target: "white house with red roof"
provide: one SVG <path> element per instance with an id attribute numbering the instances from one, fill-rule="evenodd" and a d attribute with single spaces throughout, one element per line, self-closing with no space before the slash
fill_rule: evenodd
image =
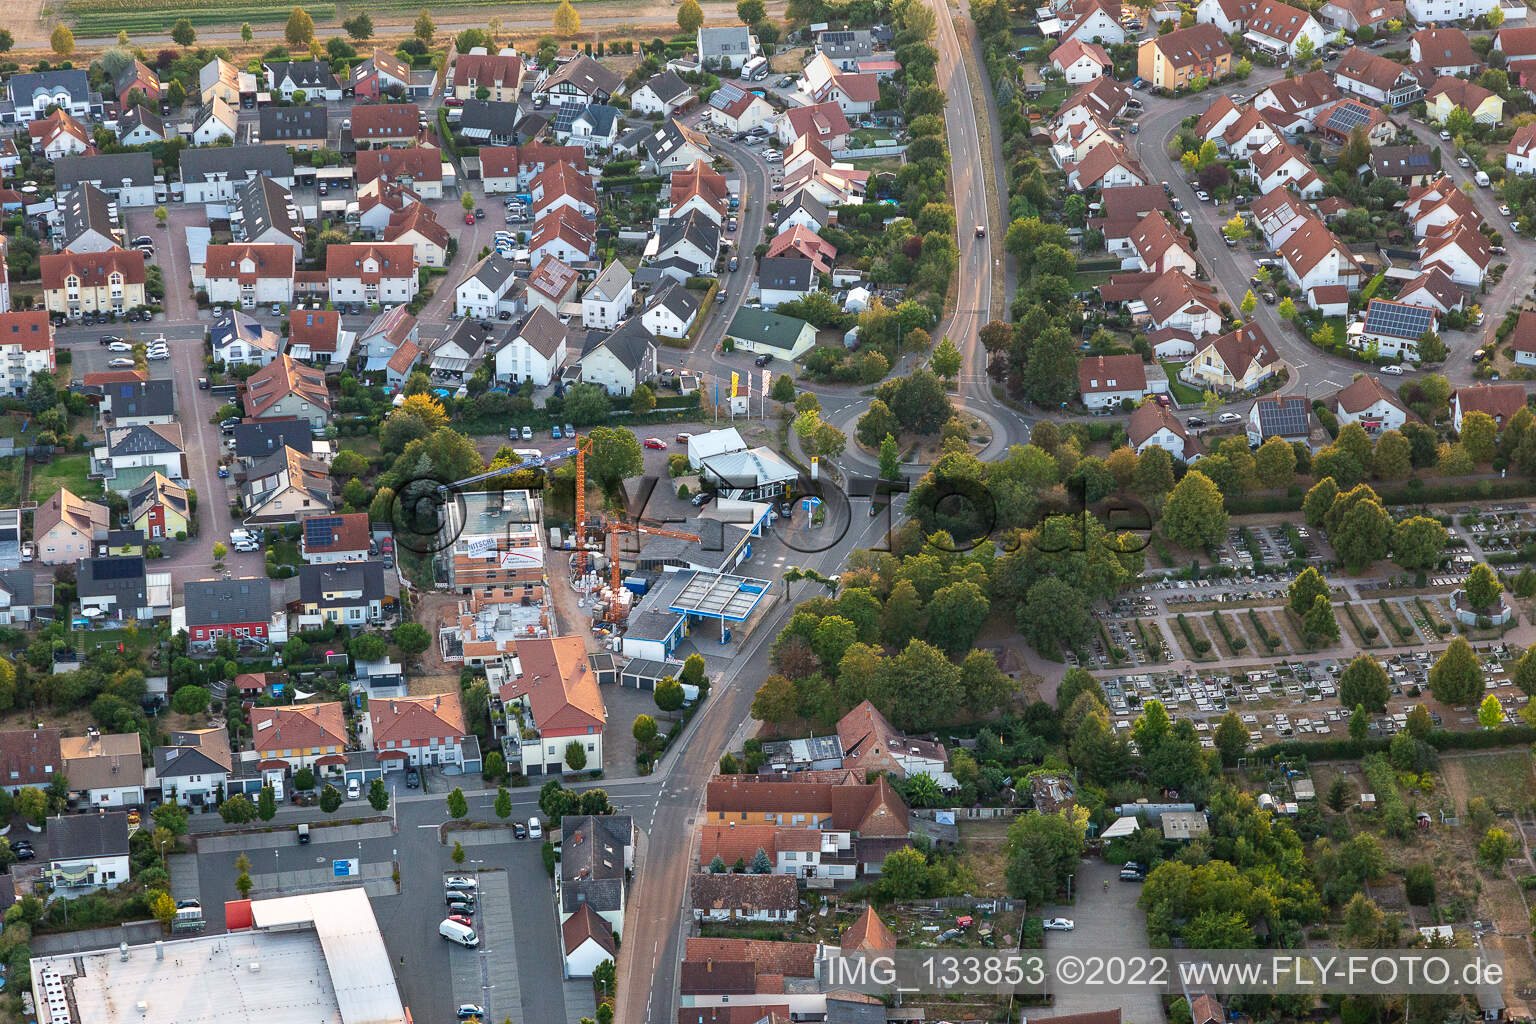
<path id="1" fill-rule="evenodd" d="M 1054 143 L 1050 150 L 1052 159 L 1058 168 L 1068 170 L 1085 160 L 1096 149 L 1106 146 L 1119 147 L 1119 141 L 1104 122 L 1095 117 L 1089 120 L 1075 123 L 1057 128 L 1053 134 Z"/>
<path id="2" fill-rule="evenodd" d="M 311 564 L 363 561 L 368 559 L 372 542 L 369 518 L 366 512 L 309 518 L 301 534 L 299 553 L 306 563 Z"/>
<path id="3" fill-rule="evenodd" d="M 1058 110 L 1054 123 L 1058 126 L 1069 125 L 1096 117 L 1108 123 L 1125 112 L 1132 97 L 1132 91 L 1129 86 L 1107 77 L 1103 77 L 1095 81 L 1080 86 Z"/>
<path id="4" fill-rule="evenodd" d="M 825 53 L 819 53 L 806 65 L 799 82 L 799 89 L 815 103 L 835 102 L 845 114 L 866 114 L 873 110 L 879 99 L 879 79 L 877 75 L 851 73 L 840 71 Z"/>
<path id="5" fill-rule="evenodd" d="M 1329 0 L 1318 11 L 1321 20 L 1330 27 L 1353 33 L 1364 27 L 1376 29 L 1389 20 L 1405 20 L 1405 5 L 1403 0 Z"/>
<path id="6" fill-rule="evenodd" d="M 709 115 L 712 121 L 733 132 L 751 131 L 767 123 L 775 117 L 776 111 L 765 98 L 734 83 L 726 82 L 710 96 Z"/>
<path id="7" fill-rule="evenodd" d="M 786 147 L 800 137 L 809 135 L 834 152 L 847 148 L 851 128 L 841 107 L 835 101 L 788 108 L 780 118 L 775 128 L 777 140 Z"/>
<path id="8" fill-rule="evenodd" d="M 1131 238 L 1142 270 L 1161 273 L 1171 270 L 1181 270 L 1192 276 L 1196 274 L 1198 265 L 1187 239 L 1173 228 L 1162 214 L 1154 212 L 1144 217 L 1133 232 Z"/>
<path id="9" fill-rule="evenodd" d="M 574 742 L 584 748 L 586 770 L 601 770 L 606 714 L 595 671 L 589 663 L 584 641 L 578 636 L 519 639 L 511 663 L 487 666 L 487 680 L 493 694 L 493 706 L 505 712 L 504 725 L 498 726 L 508 766 L 520 765 L 525 775 L 557 775 L 566 770 L 567 747 Z"/>
<path id="10" fill-rule="evenodd" d="M 1304 203 L 1293 193 L 1283 187 L 1275 187 L 1254 200 L 1250 207 L 1250 214 L 1270 250 L 1276 250 L 1297 230 L 1302 226 L 1311 214 Z"/>
<path id="11" fill-rule="evenodd" d="M 1317 288 L 1342 285 L 1350 291 L 1358 290 L 1362 282 L 1362 270 L 1350 251 L 1318 217 L 1311 217 L 1278 248 L 1282 266 L 1291 285 L 1305 293 Z"/>
<path id="12" fill-rule="evenodd" d="M 1258 4 L 1258 0 L 1200 0 L 1195 13 L 1197 23 L 1208 23 L 1217 26 L 1225 36 L 1246 31 L 1248 21 Z"/>
<path id="13" fill-rule="evenodd" d="M 1117 17 L 1120 7 L 1120 3 L 1107 3 L 1102 0 L 1076 0 L 1069 8 L 1061 11 L 1059 15 L 1064 24 L 1062 40 L 1115 45 L 1126 42 L 1128 38 L 1127 32 Z"/>
<path id="14" fill-rule="evenodd" d="M 1141 356 L 1135 353 L 1105 356 L 1087 356 L 1080 360 L 1077 369 L 1080 396 L 1085 407 L 1091 410 L 1119 409 L 1124 402 L 1138 402 L 1148 394 L 1148 376 Z"/>
<path id="15" fill-rule="evenodd" d="M 411 766 L 441 766 L 461 768 L 465 761 L 465 745 L 469 737 L 462 706 L 457 691 L 427 696 L 386 699 L 374 698 L 369 703 L 369 723 L 371 727 L 371 748 L 380 762 L 387 768 Z M 478 744 L 470 749 L 477 756 Z"/>
<path id="16" fill-rule="evenodd" d="M 1097 43 L 1083 41 L 1079 35 L 1061 44 L 1050 55 L 1051 64 L 1060 72 L 1067 84 L 1078 85 L 1095 80 L 1113 71 L 1113 61 L 1103 46 Z"/>
<path id="17" fill-rule="evenodd" d="M 1068 171 L 1068 185 L 1076 191 L 1083 192 L 1093 189 L 1108 189 L 1117 187 L 1150 184 L 1152 179 L 1135 158 L 1124 146 L 1117 143 L 1108 143 L 1095 148 Z"/>
<path id="18" fill-rule="evenodd" d="M 1190 437 L 1185 427 L 1171 411 L 1154 401 L 1147 401 L 1138 406 L 1130 417 L 1127 426 L 1127 438 L 1131 446 L 1139 455 L 1150 447 L 1161 447 L 1174 458 L 1188 463 L 1196 460 L 1202 452 L 1198 442 Z"/>
<path id="19" fill-rule="evenodd" d="M 1325 184 L 1298 148 L 1276 137 L 1268 147 L 1254 154 L 1246 171 L 1247 177 L 1264 193 L 1280 187 L 1293 189 L 1304 199 L 1313 199 L 1321 195 Z"/>
<path id="20" fill-rule="evenodd" d="M 1412 415 L 1400 397 L 1376 377 L 1368 374 L 1360 374 L 1349 384 L 1336 393 L 1333 403 L 1339 424 L 1357 423 L 1370 432 L 1400 429 Z"/>
<path id="21" fill-rule="evenodd" d="M 544 217 L 536 221 L 529 242 L 530 262 L 535 269 L 547 258 L 556 258 L 570 265 L 586 264 L 594 258 L 596 251 L 596 224 L 568 206 L 557 206 Z"/>
<path id="22" fill-rule="evenodd" d="M 419 284 L 413 247 L 405 244 L 342 243 L 327 246 L 325 273 L 329 295 L 333 302 L 359 302 L 371 305 L 408 303 L 417 296 Z"/>
<path id="23" fill-rule="evenodd" d="M 1477 288 L 1481 286 L 1492 258 L 1491 248 L 1487 237 L 1470 225 L 1463 223 L 1452 223 L 1428 234 L 1420 240 L 1420 264 L 1422 269 L 1439 268 L 1455 283 L 1468 288 Z"/>
<path id="24" fill-rule="evenodd" d="M 1464 307 L 1467 295 L 1440 267 L 1432 267 L 1423 271 L 1400 290 L 1397 297 L 1399 301 L 1436 309 L 1441 314 Z"/>
<path id="25" fill-rule="evenodd" d="M 1274 375 L 1284 365 L 1277 352 L 1257 323 L 1250 321 L 1233 331 L 1206 341 L 1181 371 L 1181 378 L 1194 385 L 1213 388 L 1219 391 L 1252 390 Z"/>
<path id="26" fill-rule="evenodd" d="M 1309 131 L 1313 129 L 1317 112 L 1343 96 L 1326 71 L 1318 70 L 1274 82 L 1255 96 L 1251 103 L 1276 127 L 1290 133 Z"/>
<path id="27" fill-rule="evenodd" d="M 207 246 L 205 264 L 205 288 L 210 303 L 251 308 L 277 303 L 291 304 L 294 296 L 295 249 L 291 246 L 282 244 L 213 244 Z"/>
<path id="28" fill-rule="evenodd" d="M 1194 339 L 1219 332 L 1222 322 L 1220 303 L 1214 290 L 1210 285 L 1196 280 L 1182 269 L 1172 269 L 1158 276 L 1142 292 L 1141 301 L 1146 305 L 1152 326 L 1158 330 L 1174 330 L 1184 332 Z"/>
<path id="29" fill-rule="evenodd" d="M 1294 57 L 1305 39 L 1314 50 L 1320 49 L 1326 40 L 1326 34 L 1314 17 L 1309 13 L 1276 0 L 1260 0 L 1248 19 L 1244 39 L 1253 45 L 1274 54 L 1283 54 Z"/>
<path id="30" fill-rule="evenodd" d="M 1490 416 L 1501 431 L 1519 410 L 1527 405 L 1525 388 L 1522 384 L 1514 382 L 1477 384 L 1460 387 L 1451 395 L 1452 426 L 1456 431 L 1461 432 L 1464 416 L 1472 412 L 1482 412 Z"/>
<path id="31" fill-rule="evenodd" d="M 594 218 L 597 211 L 597 196 L 589 176 L 564 162 L 556 162 L 548 166 L 533 180 L 530 190 L 534 220 L 540 219 L 552 210 L 564 207 L 571 209 L 588 219 Z"/>
<path id="32" fill-rule="evenodd" d="M 426 204 L 414 203 L 391 215 L 382 235 L 382 240 L 387 243 L 411 246 L 417 266 L 432 267 L 442 267 L 446 265 L 448 247 L 451 236 L 447 229 L 439 222 Z"/>
<path id="33" fill-rule="evenodd" d="M 46 310 L 38 310 L 0 312 L 0 382 L 0 393 L 17 396 L 25 394 L 34 373 L 56 371 L 56 359 L 54 329 Z"/>
<path id="34" fill-rule="evenodd" d="M 1515 133 L 1506 147 L 1505 156 L 1505 168 L 1514 174 L 1521 175 L 1536 174 L 1536 124 L 1526 124 L 1516 129 Z"/>

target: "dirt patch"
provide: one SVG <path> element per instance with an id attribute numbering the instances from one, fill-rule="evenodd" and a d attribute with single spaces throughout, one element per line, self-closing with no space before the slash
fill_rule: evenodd
<path id="1" fill-rule="evenodd" d="M 1445 782 L 1447 794 L 1458 812 L 1465 811 L 1468 800 L 1475 795 L 1485 798 L 1496 814 L 1527 808 L 1536 797 L 1536 777 L 1532 773 L 1530 756 L 1522 751 L 1456 756 L 1441 756 L 1440 773 Z"/>
<path id="2" fill-rule="evenodd" d="M 977 895 L 984 897 L 1002 897 L 1007 895 L 1005 875 L 1006 861 L 1005 847 L 1008 823 L 1005 819 L 1004 820 L 963 821 L 958 825 L 962 850 L 962 861 L 971 871 L 978 883 Z"/>
<path id="3" fill-rule="evenodd" d="M 419 696 L 458 691 L 462 665 L 443 661 L 437 640 L 438 632 L 443 626 L 456 622 L 459 598 L 456 594 L 427 591 L 416 594 L 413 620 L 426 628 L 433 641 L 423 653 L 417 657 L 414 667 L 407 673 L 408 692 L 413 696 Z"/>

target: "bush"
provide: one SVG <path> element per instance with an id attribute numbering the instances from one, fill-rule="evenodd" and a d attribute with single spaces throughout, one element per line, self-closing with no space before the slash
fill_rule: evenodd
<path id="1" fill-rule="evenodd" d="M 1209 653 L 1211 645 L 1208 640 L 1197 638 L 1183 613 L 1178 613 L 1177 618 L 1179 626 L 1191 648 L 1197 657 L 1203 656 Z"/>

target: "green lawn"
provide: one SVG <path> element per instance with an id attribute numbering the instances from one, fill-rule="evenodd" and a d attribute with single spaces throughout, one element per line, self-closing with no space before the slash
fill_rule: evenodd
<path id="1" fill-rule="evenodd" d="M 280 542 L 269 543 L 268 547 L 273 551 L 276 564 L 281 565 L 291 565 L 297 567 L 302 564 L 297 541 L 282 541 Z"/>
<path id="2" fill-rule="evenodd" d="M 48 465 L 33 465 L 31 479 L 31 498 L 41 503 L 45 501 L 61 488 L 66 488 L 79 497 L 98 497 L 102 492 L 101 481 L 87 479 L 91 460 L 88 454 L 55 457 Z"/>
<path id="3" fill-rule="evenodd" d="M 1168 378 L 1170 392 L 1181 406 L 1200 406 L 1203 400 L 1203 392 L 1199 389 L 1183 383 L 1177 376 L 1185 364 L 1181 362 L 1162 361 L 1161 364 Z"/>
<path id="4" fill-rule="evenodd" d="M 23 459 L 20 455 L 0 459 L 0 506 L 7 507 L 17 507 L 20 497 L 19 492 Z"/>

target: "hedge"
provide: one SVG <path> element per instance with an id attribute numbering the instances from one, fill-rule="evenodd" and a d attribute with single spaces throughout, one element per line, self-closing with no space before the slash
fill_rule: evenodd
<path id="1" fill-rule="evenodd" d="M 1413 639 L 1414 634 L 1412 625 L 1399 620 L 1388 602 L 1383 599 L 1378 599 L 1378 605 L 1387 621 L 1393 628 L 1400 639 L 1405 641 Z"/>
<path id="2" fill-rule="evenodd" d="M 1212 615 L 1217 627 L 1229 649 L 1235 656 L 1247 647 L 1247 639 L 1241 636 L 1233 637 L 1222 615 L 1218 612 L 1213 612 Z"/>
<path id="3" fill-rule="evenodd" d="M 1269 631 L 1258 617 L 1256 610 L 1249 609 L 1248 614 L 1252 623 L 1265 645 L 1272 651 L 1278 648 L 1281 643 L 1280 638 Z"/>
<path id="4" fill-rule="evenodd" d="M 1347 614 L 1359 635 L 1367 642 L 1374 641 L 1379 635 L 1379 630 L 1373 625 L 1362 625 L 1352 604 L 1346 603 L 1344 606 Z"/>
<path id="5" fill-rule="evenodd" d="M 1209 641 L 1197 638 L 1183 613 L 1178 613 L 1176 617 L 1179 625 L 1194 654 L 1198 657 L 1202 657 L 1210 652 L 1211 645 Z"/>
<path id="6" fill-rule="evenodd" d="M 1290 758 L 1303 757 L 1312 762 L 1335 760 L 1357 760 L 1368 754 L 1388 751 L 1390 738 L 1368 738 L 1364 740 L 1342 738 L 1314 741 L 1288 740 L 1258 749 L 1253 754 L 1259 758 Z M 1536 741 L 1536 727 L 1520 725 L 1494 730 L 1480 730 L 1468 732 L 1432 731 L 1423 740 L 1439 752 L 1485 750 L 1509 747 L 1526 747 Z"/>

